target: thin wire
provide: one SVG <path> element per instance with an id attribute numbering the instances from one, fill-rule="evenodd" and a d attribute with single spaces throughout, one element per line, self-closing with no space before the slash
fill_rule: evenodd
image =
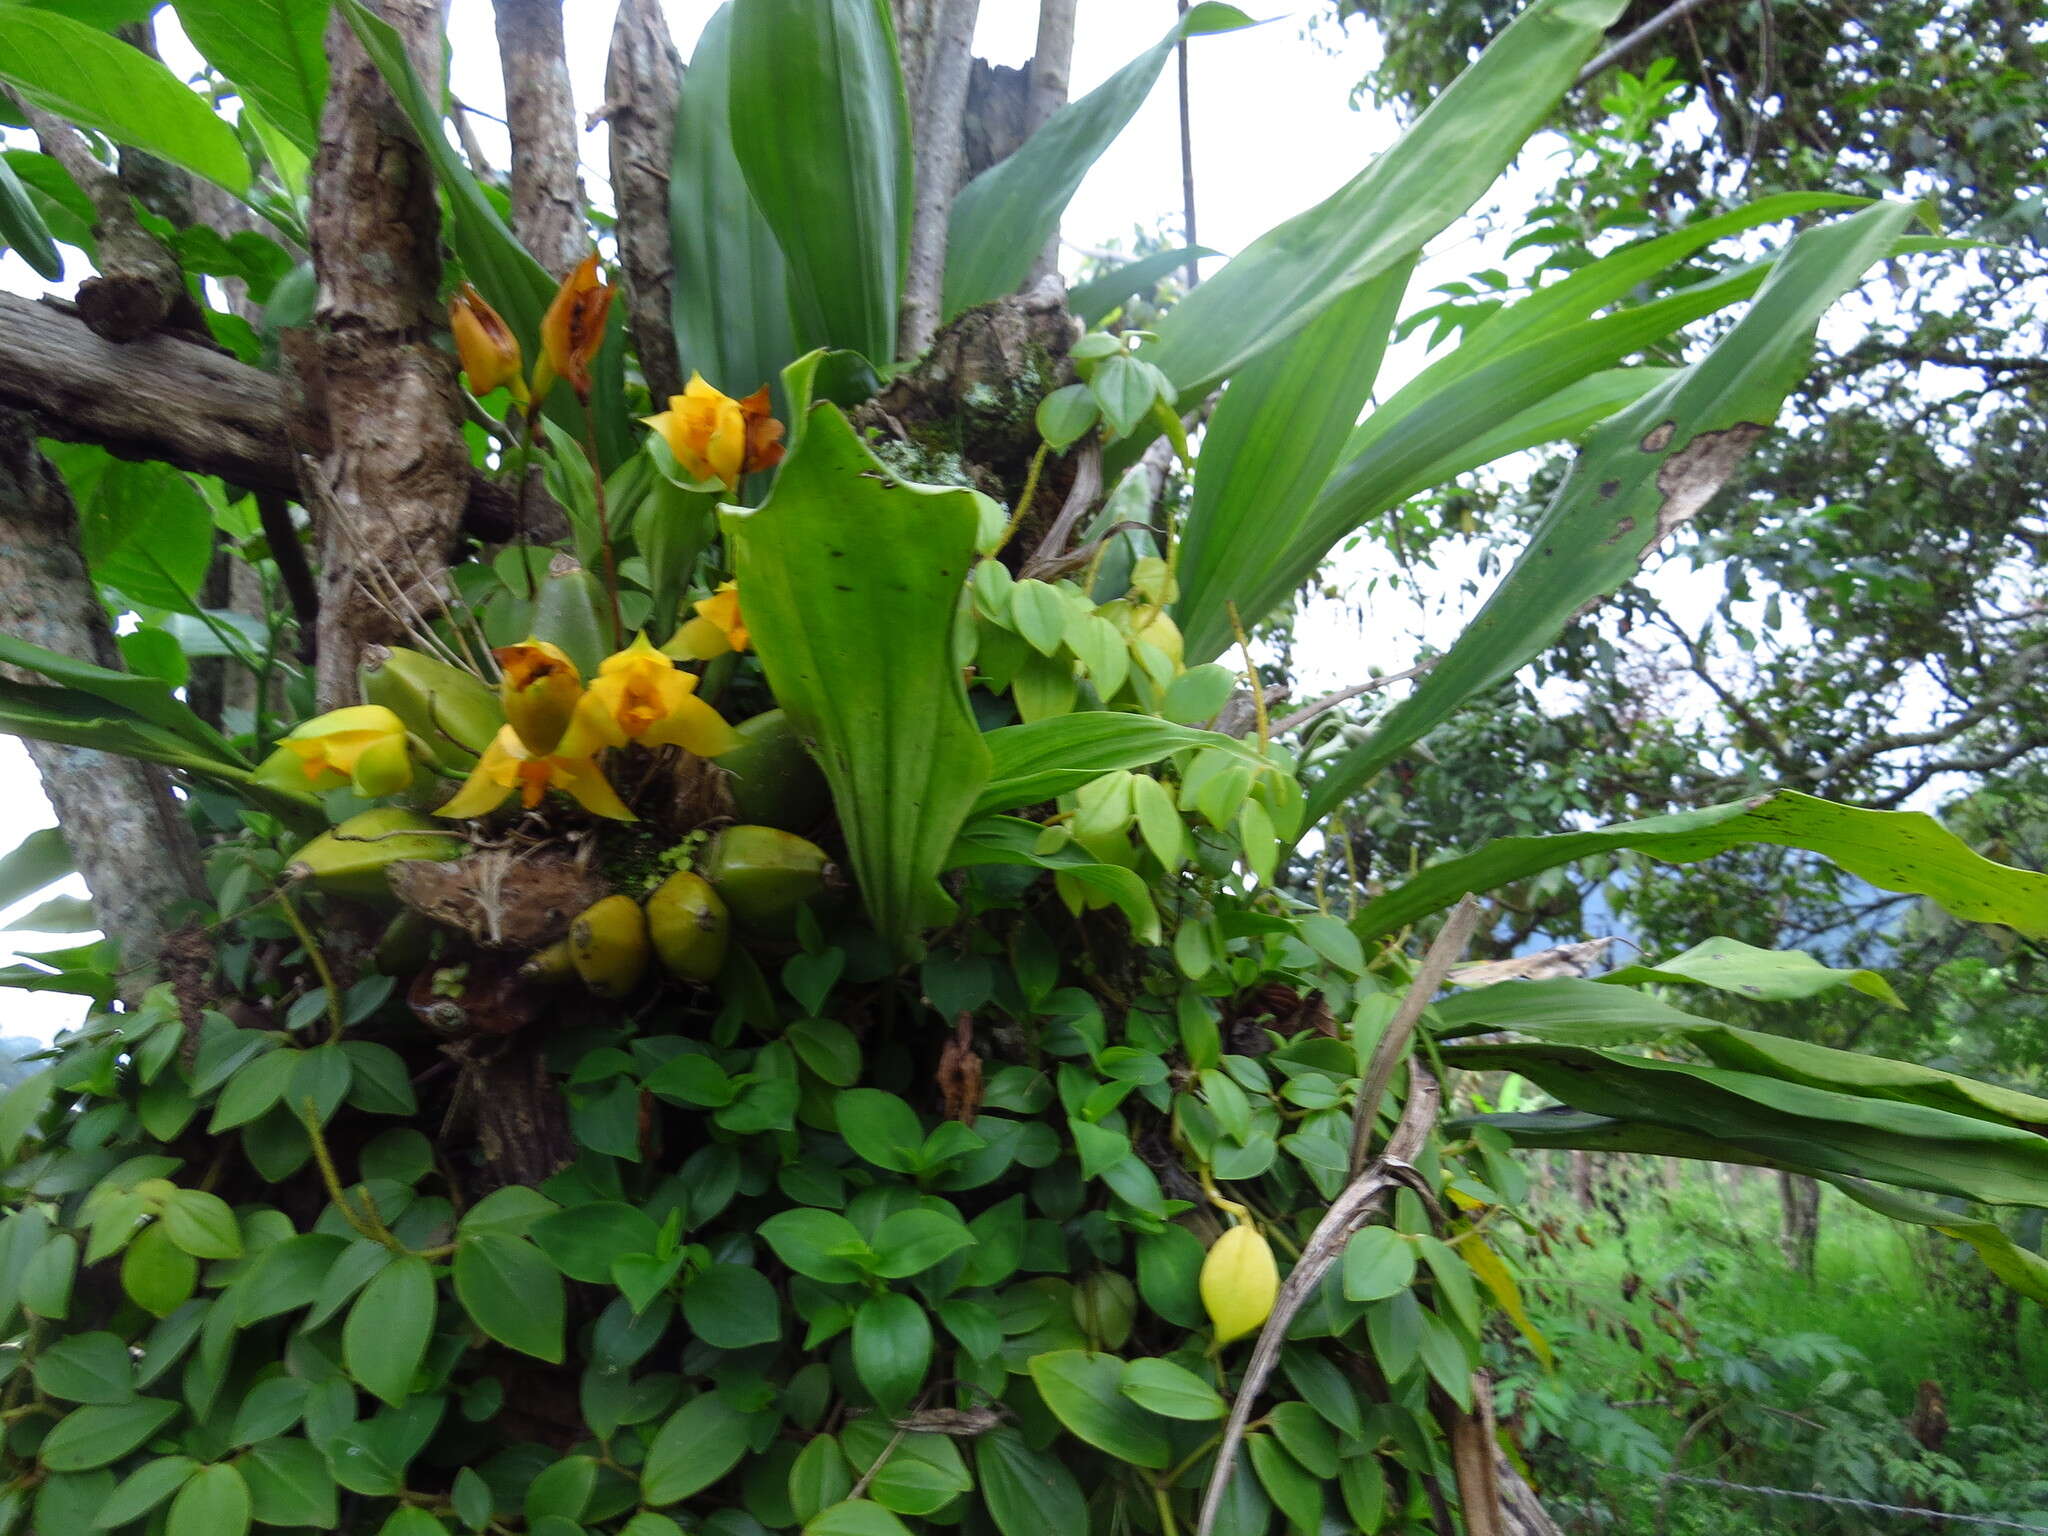
<path id="1" fill-rule="evenodd" d="M 2048 1533 L 2048 1527 L 1999 1517 L 1955 1513 L 1896 1505 L 1847 1496 L 1735 1483 L 1717 1479 L 1672 1473 L 1665 1476 L 1667 1481 L 1852 1508 L 1931 1521 L 1943 1521 L 2025 1532 Z"/>

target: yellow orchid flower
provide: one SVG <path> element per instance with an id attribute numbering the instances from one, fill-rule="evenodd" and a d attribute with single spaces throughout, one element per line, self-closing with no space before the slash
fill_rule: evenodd
<path id="1" fill-rule="evenodd" d="M 694 696 L 698 678 L 677 668 L 671 658 L 656 650 L 641 633 L 628 648 L 603 660 L 598 677 L 587 687 L 578 716 L 578 728 L 614 747 L 636 741 L 649 746 L 676 745 L 700 757 L 715 757 L 738 744 L 735 732 L 710 705 Z"/>
<path id="2" fill-rule="evenodd" d="M 541 323 L 542 361 L 535 374 L 534 395 L 543 400 L 557 377 L 568 379 L 579 400 L 587 405 L 593 388 L 588 368 L 604 341 L 606 315 L 618 289 L 602 281 L 595 251 L 576 266 L 562 282 Z"/>
<path id="3" fill-rule="evenodd" d="M 741 401 L 725 395 L 693 372 L 684 394 L 670 397 L 668 410 L 642 420 L 659 433 L 684 471 L 697 480 L 715 480 L 734 488 L 743 474 L 775 466 L 783 458 L 783 424 L 771 418 L 770 393 L 766 385 Z"/>
<path id="4" fill-rule="evenodd" d="M 502 386 L 509 386 L 513 399 L 523 404 L 528 398 L 519 342 L 503 318 L 465 281 L 450 301 L 450 325 L 460 362 L 472 393 L 481 397 Z"/>
<path id="5" fill-rule="evenodd" d="M 579 670 L 572 659 L 556 645 L 530 637 L 527 641 L 493 650 L 501 669 L 500 693 L 506 719 L 528 752 L 543 755 L 553 752 L 569 727 L 584 692 Z"/>
<path id="6" fill-rule="evenodd" d="M 329 712 L 302 723 L 284 738 L 274 761 L 289 753 L 304 775 L 303 782 L 319 791 L 349 783 L 367 799 L 398 793 L 412 783 L 413 769 L 406 727 L 394 711 L 379 705 L 360 705 Z"/>
<path id="7" fill-rule="evenodd" d="M 580 730 L 570 732 L 552 754 L 531 753 L 511 725 L 501 729 L 461 788 L 436 814 L 447 818 L 479 817 L 496 809 L 517 790 L 526 809 L 538 807 L 548 789 L 560 789 L 592 814 L 622 821 L 636 820 L 605 778 L 594 757 L 602 743 L 587 738 Z"/>
<path id="8" fill-rule="evenodd" d="M 728 581 L 720 585 L 709 598 L 697 601 L 693 606 L 697 616 L 685 622 L 670 641 L 668 648 L 671 653 L 690 659 L 709 660 L 729 652 L 743 652 L 749 648 L 750 637 L 742 615 L 736 582 Z"/>

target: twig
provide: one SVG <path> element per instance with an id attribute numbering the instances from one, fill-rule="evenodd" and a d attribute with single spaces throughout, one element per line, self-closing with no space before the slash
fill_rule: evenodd
<path id="1" fill-rule="evenodd" d="M 1082 446 L 1072 486 L 1054 522 L 1018 574 L 1024 577 L 1033 577 L 1056 562 L 1082 516 L 1088 511 L 1102 487 L 1102 454 L 1100 442 L 1091 436 Z"/>
<path id="2" fill-rule="evenodd" d="M 1406 670 L 1374 679 L 1342 689 L 1306 705 L 1272 725 L 1274 735 L 1284 734 L 1307 724 L 1322 714 L 1351 699 L 1384 689 L 1395 684 L 1423 675 L 1436 665 L 1436 659 L 1432 658 Z"/>
<path id="3" fill-rule="evenodd" d="M 1050 448 L 1050 443 L 1041 441 L 1030 461 L 1026 478 L 1015 510 L 994 549 L 989 552 L 991 557 L 1000 553 L 1018 531 L 1032 506 L 1045 459 Z"/>
<path id="4" fill-rule="evenodd" d="M 339 1041 L 345 1033 L 345 1018 L 334 975 L 319 944 L 297 911 L 286 891 L 280 888 L 276 893 L 278 904 L 288 924 L 306 951 L 325 993 L 326 1010 L 330 1025 L 330 1041 Z"/>
<path id="5" fill-rule="evenodd" d="M 1584 67 L 1574 81 L 1574 87 L 1583 86 L 1669 25 L 1699 8 L 1706 0 L 1674 0 L 1676 1 L 1612 45 Z"/>
<path id="6" fill-rule="evenodd" d="M 1196 1528 L 1196 1536 L 1211 1536 L 1256 1400 L 1273 1371 L 1290 1324 L 1340 1256 L 1352 1235 L 1363 1228 L 1395 1185 L 1407 1185 L 1415 1176 L 1409 1164 L 1420 1153 L 1435 1118 L 1440 1096 L 1434 1079 L 1419 1067 L 1412 1071 L 1410 1089 L 1400 1120 L 1380 1159 L 1341 1193 L 1304 1245 L 1302 1256 L 1280 1288 L 1274 1308 L 1258 1336 L 1225 1427 Z"/>
<path id="7" fill-rule="evenodd" d="M 1244 662 L 1248 683 L 1252 696 L 1260 755 L 1265 756 L 1270 742 L 1271 732 L 1263 682 L 1250 649 L 1250 642 L 1234 601 L 1226 601 L 1226 610 Z"/>
<path id="8" fill-rule="evenodd" d="M 1360 1177 L 1366 1165 L 1367 1152 L 1382 1098 L 1421 1015 L 1465 951 L 1480 920 L 1482 907 L 1469 893 L 1452 912 L 1426 954 L 1409 989 L 1377 1045 L 1354 1108 L 1354 1126 L 1349 1167 L 1352 1179 Z"/>
<path id="9" fill-rule="evenodd" d="M 1187 40 L 1184 36 L 1177 44 L 1177 63 L 1179 126 L 1185 241 L 1191 252 L 1198 244 L 1196 229 L 1196 202 L 1191 127 L 1191 107 Z M 1183 270 L 1186 286 L 1191 291 L 1200 281 L 1199 258 L 1190 253 Z M 1184 18 L 1189 8 L 1189 0 L 1178 0 L 1178 14 Z"/>

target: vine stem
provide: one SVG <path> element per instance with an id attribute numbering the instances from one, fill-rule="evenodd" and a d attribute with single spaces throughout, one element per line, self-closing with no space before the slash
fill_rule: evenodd
<path id="1" fill-rule="evenodd" d="M 591 467 L 594 504 L 598 522 L 604 567 L 605 584 L 610 606 L 615 649 L 625 649 L 625 639 L 614 548 L 608 514 L 603 470 L 596 445 L 594 416 L 585 403 L 583 449 Z"/>
<path id="2" fill-rule="evenodd" d="M 1018 531 L 1033 504 L 1043 465 L 1049 450 L 1049 443 L 1041 441 L 1031 460 L 1017 506 L 994 549 L 989 552 L 991 558 L 1000 553 Z"/>
<path id="3" fill-rule="evenodd" d="M 1270 723 L 1262 680 L 1250 650 L 1249 639 L 1234 601 L 1226 601 L 1226 608 L 1234 635 L 1244 660 L 1248 684 L 1253 697 L 1257 733 L 1261 757 L 1267 754 L 1270 736 Z"/>
<path id="4" fill-rule="evenodd" d="M 277 900 L 288 924 L 305 949 L 325 992 L 327 1013 L 330 1023 L 330 1043 L 340 1042 L 345 1031 L 345 1023 L 341 1000 L 332 971 L 321 947 L 297 911 L 287 892 L 281 888 L 277 891 Z"/>

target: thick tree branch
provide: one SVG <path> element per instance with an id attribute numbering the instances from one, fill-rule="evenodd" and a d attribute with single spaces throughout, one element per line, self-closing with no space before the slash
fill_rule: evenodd
<path id="1" fill-rule="evenodd" d="M 1981 694 L 1975 703 L 1952 718 L 1924 731 L 1885 733 L 1848 746 L 1810 775 L 1817 786 L 1827 787 L 1849 771 L 1880 756 L 1910 748 L 1943 744 L 2005 710 L 2032 678 L 2044 658 L 2048 658 L 2048 644 L 2026 647 L 2012 656 L 2005 680 Z"/>
<path id="2" fill-rule="evenodd" d="M 408 631 L 403 614 L 439 612 L 448 556 L 466 497 L 470 469 L 453 357 L 436 343 L 441 329 L 439 219 L 435 185 L 423 153 L 348 21 L 337 13 L 327 32 L 331 79 L 311 181 L 308 229 L 320 294 L 313 331 L 288 348 L 301 386 L 293 416 L 312 471 L 301 499 L 314 510 L 322 590 L 318 644 L 319 694 L 324 708 L 352 695 L 357 657 L 368 644 L 400 641 Z M 380 12 L 404 40 L 415 70 L 438 99 L 442 62 L 443 7 L 435 0 L 380 0 Z"/>
<path id="3" fill-rule="evenodd" d="M 162 242 L 141 226 L 130 201 L 130 192 L 113 170 L 98 161 L 86 136 L 55 115 L 26 103 L 20 104 L 44 151 L 58 162 L 93 204 L 96 275 L 81 281 L 75 297 L 85 322 L 96 334 L 116 342 L 132 341 L 170 324 L 205 336 L 205 326 L 185 287 L 180 264 Z"/>
<path id="4" fill-rule="evenodd" d="M 609 125 L 612 192 L 617 215 L 617 241 L 626 294 L 627 316 L 642 370 L 657 406 L 682 390 L 681 368 L 672 319 L 674 268 L 671 248 L 669 198 L 675 123 L 682 67 L 658 0 L 621 0 L 610 46 L 603 113 Z"/>
<path id="5" fill-rule="evenodd" d="M 897 0 L 897 11 L 912 117 L 916 197 L 897 344 L 899 356 L 918 357 L 929 347 L 942 320 L 941 305 L 950 211 L 964 176 L 966 150 L 960 123 L 966 108 L 974 28 L 980 0 Z"/>
<path id="6" fill-rule="evenodd" d="M 565 56 L 562 0 L 494 0 L 511 148 L 510 181 L 514 232 L 530 252 L 557 277 L 564 274 L 586 254 L 589 244 L 581 182 L 573 94 Z"/>
<path id="7" fill-rule="evenodd" d="M 239 487 L 297 497 L 298 487 L 284 392 L 278 378 L 210 348 L 161 333 L 119 346 L 94 335 L 66 305 L 0 293 L 0 404 L 33 413 L 41 437 L 96 444 L 124 458 L 165 462 L 191 472 L 217 476 Z M 510 490 L 470 471 L 463 513 L 464 530 L 491 543 L 516 538 L 516 499 Z M 558 536 L 560 512 L 543 498 L 529 507 L 529 534 L 541 540 Z"/>
<path id="8" fill-rule="evenodd" d="M 119 942 L 125 971 L 121 994 L 132 1001 L 151 980 L 173 906 L 204 895 L 197 841 L 161 769 L 153 765 L 78 747 L 25 742 L 91 894 L 102 931 Z M 61 475 L 36 448 L 34 422 L 20 411 L 0 408 L 0 633 L 117 669 L 123 665 L 109 622 L 79 552 L 76 510 Z M 4 675 L 37 682 L 7 668 Z"/>

